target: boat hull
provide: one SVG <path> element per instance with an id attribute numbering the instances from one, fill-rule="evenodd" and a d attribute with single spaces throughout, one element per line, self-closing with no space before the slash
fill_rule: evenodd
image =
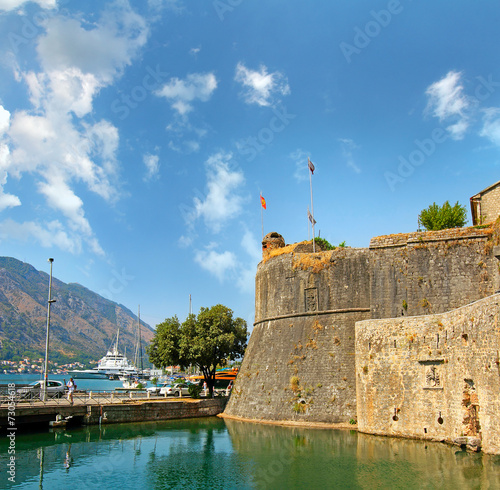
<path id="1" fill-rule="evenodd" d="M 84 370 L 80 371 L 76 370 L 78 371 L 69 371 L 68 374 L 72 377 L 76 379 L 104 379 L 107 377 L 105 373 L 100 372 L 96 370 Z"/>

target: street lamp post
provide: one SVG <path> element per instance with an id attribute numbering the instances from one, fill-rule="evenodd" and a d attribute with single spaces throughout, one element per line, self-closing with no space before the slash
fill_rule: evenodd
<path id="1" fill-rule="evenodd" d="M 54 259 L 50 257 L 48 260 L 50 264 L 49 290 L 48 297 L 47 323 L 46 337 L 45 360 L 44 371 L 43 394 L 43 401 L 45 402 L 47 399 L 48 371 L 49 342 L 50 332 L 50 312 L 51 304 L 57 300 L 51 298 L 52 284 L 52 266 Z"/>

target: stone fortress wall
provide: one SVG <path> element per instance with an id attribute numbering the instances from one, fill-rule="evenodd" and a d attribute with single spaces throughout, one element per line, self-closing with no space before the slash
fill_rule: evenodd
<path id="1" fill-rule="evenodd" d="M 499 283 L 498 261 L 495 252 L 498 239 L 492 227 L 471 228 L 393 235 L 373 238 L 368 249 L 340 248 L 312 253 L 310 242 L 286 246 L 271 233 L 263 244 L 263 261 L 259 264 L 256 276 L 256 310 L 254 330 L 224 415 L 262 421 L 289 421 L 335 423 L 358 419 L 358 429 L 369 433 L 465 442 L 472 446 L 481 444 L 483 422 L 470 422 L 475 429 L 464 430 L 459 407 L 467 397 L 463 392 L 467 383 L 470 399 L 475 403 L 478 390 L 484 390 L 491 380 L 482 382 L 477 370 L 468 374 L 455 367 L 439 374 L 443 366 L 457 366 L 461 362 L 446 352 L 456 342 L 463 342 L 462 325 L 454 324 L 464 317 L 451 312 L 436 321 L 437 315 L 494 295 Z M 492 373 L 498 354 L 492 328 L 471 313 L 474 332 L 482 331 L 481 340 Z M 433 373 L 446 383 L 437 389 L 421 384 Z M 486 413 L 494 399 L 480 392 L 481 411 Z M 478 304 L 488 310 L 495 310 L 496 295 Z M 408 345 L 405 322 L 410 322 L 416 344 Z M 471 358 L 466 345 L 462 354 L 453 354 L 463 360 Z M 472 334 L 468 346 L 477 345 L 479 335 Z M 489 442 L 482 447 L 497 451 L 495 443 Z M 406 376 L 407 363 L 412 365 L 411 375 Z M 445 409 L 453 399 L 454 409 Z M 425 413 L 429 414 L 430 420 L 419 418 Z M 445 397 L 441 400 L 434 400 L 440 393 Z M 488 312 L 480 318 L 493 318 Z M 494 424 L 488 422 L 488 428 L 493 430 Z M 437 423 L 439 431 L 432 429 Z"/>
<path id="2" fill-rule="evenodd" d="M 500 295 L 496 294 L 472 304 L 442 314 L 393 319 L 367 320 L 356 324 L 356 370 L 358 413 L 358 429 L 366 433 L 444 441 L 483 450 L 489 453 L 500 454 L 500 349 L 498 320 Z"/>
<path id="3" fill-rule="evenodd" d="M 333 251 L 314 254 L 297 252 L 285 253 L 260 263 L 256 279 L 256 319 L 251 337 L 226 413 L 238 417 L 278 421 L 283 420 L 303 420 L 321 422 L 342 422 L 356 417 L 356 391 L 354 365 L 355 321 L 370 319 L 367 249 L 338 249 Z"/>

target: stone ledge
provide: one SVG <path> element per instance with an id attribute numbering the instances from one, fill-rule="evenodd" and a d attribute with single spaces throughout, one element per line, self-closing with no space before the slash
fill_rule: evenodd
<path id="1" fill-rule="evenodd" d="M 371 308 L 353 307 L 354 308 L 337 309 L 333 310 L 311 311 L 310 312 L 294 313 L 291 314 L 274 316 L 265 318 L 254 322 L 253 326 L 269 321 L 274 321 L 283 319 L 300 317 L 333 314 L 353 313 L 364 312 L 371 313 Z"/>
<path id="2" fill-rule="evenodd" d="M 469 227 L 467 228 L 461 228 L 436 231 L 416 232 L 381 236 L 372 238 L 368 249 L 373 250 L 390 248 L 403 247 L 410 245 L 416 245 L 425 243 L 472 239 L 487 239 L 493 232 L 491 227 L 477 229 L 479 228 Z"/>
<path id="3" fill-rule="evenodd" d="M 308 422 L 280 420 L 279 421 L 259 419 L 253 419 L 230 415 L 223 412 L 217 415 L 217 417 L 232 420 L 249 423 L 255 423 L 267 425 L 287 426 L 291 426 L 309 428 L 318 428 L 323 429 L 327 428 L 332 429 L 342 429 L 357 430 L 357 424 L 351 424 L 347 422 L 339 423 Z"/>

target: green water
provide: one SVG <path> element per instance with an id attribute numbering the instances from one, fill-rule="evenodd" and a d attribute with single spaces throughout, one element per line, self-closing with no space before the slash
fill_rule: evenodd
<path id="1" fill-rule="evenodd" d="M 140 489 L 248 489 L 252 488 L 293 489 L 356 488 L 362 489 L 391 488 L 418 489 L 500 489 L 500 457 L 466 453 L 444 444 L 367 436 L 355 432 L 267 426 L 212 418 L 202 418 L 156 423 L 124 424 L 31 434 L 18 433 L 15 440 L 16 457 L 15 484 L 7 480 L 7 438 L 2 438 L 0 487 L 30 489 L 103 489 L 107 490 Z"/>

